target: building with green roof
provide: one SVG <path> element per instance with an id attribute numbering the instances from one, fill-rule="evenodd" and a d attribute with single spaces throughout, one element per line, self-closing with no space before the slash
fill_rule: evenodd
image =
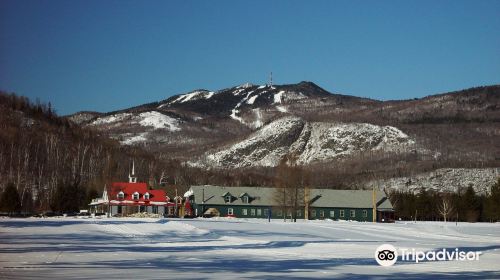
<path id="1" fill-rule="evenodd" d="M 298 190 L 263 187 L 228 187 L 205 185 L 203 186 L 192 186 L 186 195 L 196 216 L 211 215 L 216 212 L 221 216 L 229 216 L 241 218 L 274 218 L 321 219 L 367 221 L 373 221 L 373 213 L 376 213 L 376 220 L 380 222 L 389 222 L 394 220 L 394 211 L 391 203 L 383 191 L 361 190 L 305 189 Z M 298 198 L 294 200 L 289 197 Z"/>

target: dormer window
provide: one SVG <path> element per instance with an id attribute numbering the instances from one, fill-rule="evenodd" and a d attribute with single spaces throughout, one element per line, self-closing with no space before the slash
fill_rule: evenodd
<path id="1" fill-rule="evenodd" d="M 233 199 L 233 197 L 229 192 L 225 192 L 227 193 L 223 194 L 223 197 L 226 204 L 228 203 L 232 203 Z"/>
<path id="2" fill-rule="evenodd" d="M 117 194 L 117 198 L 121 200 L 122 199 L 124 199 L 124 195 L 123 191 L 121 191 Z"/>
<path id="3" fill-rule="evenodd" d="M 247 193 L 243 193 L 240 196 L 241 201 L 242 199 L 242 203 L 247 204 L 249 204 L 252 199 L 251 198 Z"/>
<path id="4" fill-rule="evenodd" d="M 132 197 L 134 201 L 135 200 L 139 200 L 139 193 L 138 192 L 134 192 Z"/>
<path id="5" fill-rule="evenodd" d="M 150 198 L 150 195 L 147 191 L 144 195 L 144 199 L 147 200 L 151 199 Z"/>

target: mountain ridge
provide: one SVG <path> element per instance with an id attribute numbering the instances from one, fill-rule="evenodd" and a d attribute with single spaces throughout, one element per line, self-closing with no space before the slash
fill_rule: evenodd
<path id="1" fill-rule="evenodd" d="M 500 166 L 500 138 L 498 123 L 500 119 L 500 86 L 483 86 L 416 99 L 392 101 L 382 101 L 340 94 L 332 94 L 313 83 L 304 81 L 297 84 L 281 85 L 253 85 L 248 83 L 215 91 L 200 89 L 177 95 L 158 101 L 99 115 L 83 124 L 120 141 L 124 145 L 138 145 L 164 158 L 171 158 L 185 163 L 206 161 L 206 157 L 245 142 L 268 125 L 283 118 L 299 118 L 305 127 L 314 127 L 307 132 L 317 136 L 307 144 L 328 156 L 320 157 L 315 151 L 306 165 L 313 166 L 330 162 L 358 162 L 352 169 L 352 173 L 363 172 L 371 162 L 385 162 L 389 171 L 377 170 L 387 176 L 392 170 L 411 169 L 426 171 L 430 169 L 456 167 Z M 414 142 L 416 148 L 397 153 L 387 152 L 383 149 L 364 149 L 365 145 L 360 144 L 377 131 L 391 134 L 394 127 L 394 136 L 401 132 Z M 274 158 L 271 164 L 249 164 L 248 168 L 272 166 L 291 150 L 283 147 L 298 143 L 288 141 L 286 137 L 298 139 L 295 130 L 284 131 L 278 146 L 282 148 L 281 152 L 266 154 Z M 231 169 L 243 167 L 239 160 L 245 161 L 249 154 L 254 156 L 267 147 L 264 140 L 251 151 L 239 151 L 229 160 L 232 164 L 205 166 Z M 342 143 L 334 141 L 335 132 L 327 132 L 332 126 L 346 135 L 345 144 L 359 149 L 339 158 L 327 149 L 342 149 Z M 387 150 L 392 151 L 398 144 L 389 140 Z M 371 131 L 357 135 L 357 130 Z M 313 134 L 314 131 L 324 131 L 324 133 Z"/>

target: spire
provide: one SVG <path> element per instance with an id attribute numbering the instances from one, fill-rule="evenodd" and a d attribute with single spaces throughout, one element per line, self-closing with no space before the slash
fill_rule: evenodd
<path id="1" fill-rule="evenodd" d="M 137 177 L 135 177 L 135 161 L 133 161 L 132 169 L 132 173 L 130 174 L 129 172 L 129 183 L 136 183 L 137 181 Z"/>
<path id="2" fill-rule="evenodd" d="M 271 88 L 273 86 L 272 73 L 271 71 L 270 73 L 270 83 L 269 84 Z"/>

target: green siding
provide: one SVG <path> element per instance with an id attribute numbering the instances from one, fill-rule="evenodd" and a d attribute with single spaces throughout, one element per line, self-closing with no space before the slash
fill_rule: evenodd
<path id="1" fill-rule="evenodd" d="M 344 220 L 366 221 L 371 223 L 372 219 L 372 208 L 325 208 L 313 207 L 315 208 L 310 208 L 309 219 L 321 219 Z M 243 218 L 268 218 L 266 213 L 270 210 L 272 215 L 271 218 L 276 219 L 283 219 L 283 213 L 279 215 L 282 211 L 278 208 L 262 206 L 254 206 L 250 204 L 245 206 L 239 205 L 213 205 L 205 204 L 204 209 L 205 211 L 210 208 L 214 208 L 218 210 L 223 217 L 228 215 L 228 210 L 232 208 L 234 217 Z M 202 209 L 202 205 L 193 204 L 193 209 L 197 209 L 198 216 L 201 216 L 203 212 Z M 301 209 L 297 215 L 297 219 L 304 219 L 304 209 Z M 355 216 L 351 218 L 351 210 L 354 210 Z M 344 217 L 340 216 L 342 209 L 344 212 Z M 363 211 L 366 211 L 366 218 L 364 215 Z M 333 211 L 334 216 L 330 217 Z M 324 216 L 321 216 L 322 210 L 323 212 Z M 288 214 L 286 218 L 291 218 Z M 244 211 L 246 208 L 246 216 Z"/>
<path id="2" fill-rule="evenodd" d="M 240 218 L 268 218 L 267 214 L 266 214 L 270 207 L 261 206 L 257 206 L 247 205 L 244 206 L 240 205 L 211 205 L 205 204 L 204 209 L 205 211 L 210 208 L 214 208 L 218 210 L 221 216 L 227 216 L 229 209 L 232 209 L 234 216 Z M 203 212 L 202 209 L 203 205 L 194 205 L 194 209 L 197 209 L 198 216 L 201 216 Z M 275 209 L 271 209 L 271 213 L 275 216 L 274 210 Z M 246 209 L 246 216 L 244 213 L 244 209 Z"/>
<path id="3" fill-rule="evenodd" d="M 310 219 L 321 219 L 344 220 L 367 221 L 372 222 L 372 208 L 323 208 L 315 207 L 310 209 Z M 353 210 L 355 215 L 354 217 L 351 217 L 351 210 Z M 341 217 L 341 210 L 344 210 L 344 215 L 345 216 Z M 322 210 L 325 216 L 321 217 L 321 212 Z M 363 211 L 366 211 L 366 218 L 364 215 Z M 333 212 L 333 217 L 331 216 L 331 212 Z M 315 216 L 311 215 L 314 213 L 316 214 Z"/>

